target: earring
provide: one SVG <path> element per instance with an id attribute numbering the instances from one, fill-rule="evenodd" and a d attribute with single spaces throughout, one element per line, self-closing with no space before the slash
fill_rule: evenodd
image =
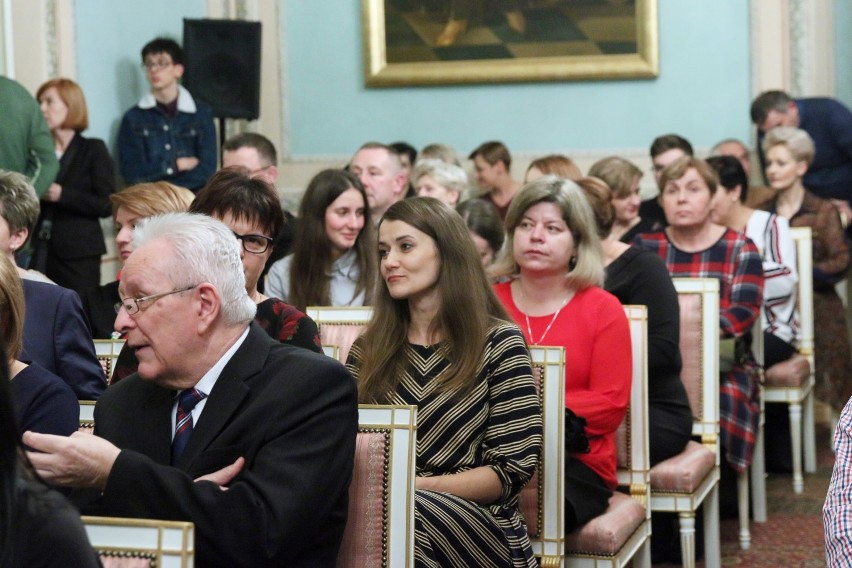
<path id="1" fill-rule="evenodd" d="M 574 269 L 576 267 L 577 261 L 577 256 L 575 255 L 570 258 L 568 263 L 569 271 Z"/>

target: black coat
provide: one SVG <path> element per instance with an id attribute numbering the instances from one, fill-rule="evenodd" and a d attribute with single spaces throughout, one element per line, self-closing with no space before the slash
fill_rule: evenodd
<path id="1" fill-rule="evenodd" d="M 41 202 L 42 211 L 37 225 L 36 236 L 40 234 L 45 217 L 53 216 L 52 227 L 50 235 L 50 251 L 59 258 L 70 259 L 105 254 L 106 248 L 99 218 L 111 216 L 111 207 L 109 197 L 116 189 L 114 164 L 103 141 L 99 139 L 87 139 L 76 133 L 60 160 L 60 170 L 55 182 L 63 188 L 58 202 Z"/>

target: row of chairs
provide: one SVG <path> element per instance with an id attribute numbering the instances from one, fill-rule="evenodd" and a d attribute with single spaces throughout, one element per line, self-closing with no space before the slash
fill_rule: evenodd
<path id="1" fill-rule="evenodd" d="M 650 517 L 653 509 L 680 513 L 685 566 L 694 566 L 694 517 L 697 507 L 710 496 L 710 506 L 705 508 L 705 538 L 708 542 L 707 566 L 718 566 L 720 562 L 717 488 L 719 476 L 718 419 L 718 281 L 702 279 L 683 279 L 676 282 L 684 312 L 694 315 L 683 326 L 681 349 L 691 355 L 685 358 L 684 377 L 695 387 L 688 389 L 696 421 L 694 432 L 703 441 L 692 443 L 685 454 L 662 467 L 651 469 L 648 448 L 647 389 L 647 315 L 645 306 L 624 306 L 630 326 L 633 356 L 633 382 L 628 412 L 617 433 L 618 480 L 622 491 L 614 495 L 606 512 L 579 530 L 566 536 L 564 531 L 564 438 L 565 362 L 564 349 L 559 347 L 531 347 L 531 355 L 544 423 L 544 442 L 538 470 L 521 494 L 521 504 L 534 550 L 542 567 L 571 566 L 583 567 L 624 566 L 632 560 L 636 567 L 650 567 Z M 345 361 L 350 346 L 370 319 L 370 308 L 311 307 L 306 312 L 317 322 L 323 344 L 335 346 L 326 351 Z"/>
<path id="2" fill-rule="evenodd" d="M 531 353 L 544 421 L 544 445 L 539 469 L 520 497 L 532 544 L 542 566 L 624 566 L 632 559 L 635 566 L 650 566 L 649 536 L 651 511 L 667 511 L 679 513 L 684 567 L 694 567 L 694 517 L 699 506 L 704 504 L 704 534 L 707 566 L 720 566 L 718 498 L 719 464 L 718 385 L 718 282 L 710 279 L 674 279 L 681 306 L 681 330 L 682 378 L 686 385 L 695 420 L 693 433 L 701 442 L 691 442 L 682 454 L 650 469 L 647 446 L 647 320 L 644 306 L 625 306 L 633 344 L 633 387 L 628 413 L 617 434 L 619 483 L 624 492 L 614 495 L 607 512 L 567 538 L 563 531 L 564 475 L 564 349 L 552 347 L 532 347 Z M 342 566 L 408 566 L 412 563 L 413 521 L 394 525 L 397 531 L 391 539 L 392 520 L 409 519 L 413 512 L 414 448 L 416 441 L 416 412 L 375 406 L 359 408 L 358 456 L 353 480 L 350 519 L 341 552 Z M 785 378 L 788 384 L 775 385 L 768 380 L 764 392 L 765 399 L 790 403 L 794 457 L 798 456 L 800 471 L 794 475 L 794 489 L 801 492 L 802 404 L 805 408 L 805 470 L 815 469 L 813 430 L 813 316 L 810 289 L 810 229 L 793 229 L 799 255 L 800 291 L 803 337 L 800 354 L 809 361 L 808 372 L 801 380 Z M 349 348 L 371 317 L 370 308 L 343 308 L 311 307 L 307 312 L 318 324 L 326 354 L 345 362 Z M 766 520 L 765 487 L 760 433 L 751 475 L 756 522 Z M 749 489 L 747 476 L 740 476 L 740 545 L 746 549 L 750 541 L 748 522 Z M 121 344 L 113 340 L 101 346 L 98 355 L 113 366 Z M 92 427 L 92 404 L 82 403 L 80 425 Z M 401 423 L 408 436 L 401 443 L 394 425 L 400 415 L 409 417 Z M 395 471 L 389 478 L 363 468 L 368 464 L 381 464 L 385 472 Z M 382 480 L 379 486 L 364 485 L 365 480 Z M 381 527 L 370 526 L 371 519 L 383 519 Z M 388 486 L 387 479 L 403 482 L 403 486 Z M 763 355 L 758 341 L 756 349 L 759 360 Z"/>

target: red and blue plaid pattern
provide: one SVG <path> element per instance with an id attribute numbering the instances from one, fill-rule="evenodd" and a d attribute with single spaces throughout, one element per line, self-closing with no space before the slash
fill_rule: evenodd
<path id="1" fill-rule="evenodd" d="M 761 256 L 753 242 L 743 235 L 728 229 L 716 243 L 701 252 L 688 252 L 678 249 L 668 238 L 665 232 L 645 233 L 636 237 L 633 244 L 653 251 L 663 259 L 672 277 L 691 277 L 714 278 L 720 282 L 720 328 L 722 336 L 741 338 L 750 331 L 761 306 L 764 281 Z M 728 462 L 736 471 L 744 471 L 750 464 L 759 417 L 759 371 L 750 350 L 746 348 L 746 358 L 720 379 L 720 416 L 721 442 Z"/>

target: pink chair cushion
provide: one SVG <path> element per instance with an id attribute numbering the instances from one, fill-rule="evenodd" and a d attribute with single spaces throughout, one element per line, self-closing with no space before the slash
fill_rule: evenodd
<path id="1" fill-rule="evenodd" d="M 608 555 L 613 555 L 617 553 L 628 539 L 646 518 L 646 510 L 639 502 L 625 494 L 616 491 L 609 501 L 609 506 L 603 514 L 593 519 L 577 530 L 566 535 L 566 550 L 571 554 L 579 553 Z"/>
<path id="2" fill-rule="evenodd" d="M 126 557 L 118 556 L 114 556 L 107 554 L 101 553 L 100 558 L 103 568 L 149 568 L 155 565 L 155 558 Z"/>
<path id="3" fill-rule="evenodd" d="M 679 345 L 682 362 L 681 379 L 685 387 L 693 416 L 700 417 L 702 408 L 701 381 L 702 376 L 701 355 L 702 330 L 701 315 L 701 294 L 678 294 L 680 313 L 680 341 Z"/>
<path id="4" fill-rule="evenodd" d="M 339 348 L 339 360 L 345 363 L 351 346 L 365 328 L 364 324 L 321 324 L 319 327 L 321 342 L 326 345 L 337 345 Z"/>
<path id="5" fill-rule="evenodd" d="M 797 354 L 788 359 L 776 364 L 765 371 L 765 382 L 766 386 L 780 387 L 797 387 L 803 385 L 810 375 L 811 370 L 809 360 L 803 355 Z"/>
<path id="6" fill-rule="evenodd" d="M 672 493 L 693 493 L 715 466 L 716 457 L 713 452 L 698 442 L 690 441 L 683 452 L 669 459 L 659 463 L 650 470 L 651 486 L 652 491 Z"/>
<path id="7" fill-rule="evenodd" d="M 370 432 L 360 431 L 357 435 L 355 460 L 353 476 L 349 491 L 348 518 L 337 562 L 337 567 L 383 567 L 386 513 L 385 489 L 387 484 L 388 458 L 388 436 L 386 432 Z"/>

